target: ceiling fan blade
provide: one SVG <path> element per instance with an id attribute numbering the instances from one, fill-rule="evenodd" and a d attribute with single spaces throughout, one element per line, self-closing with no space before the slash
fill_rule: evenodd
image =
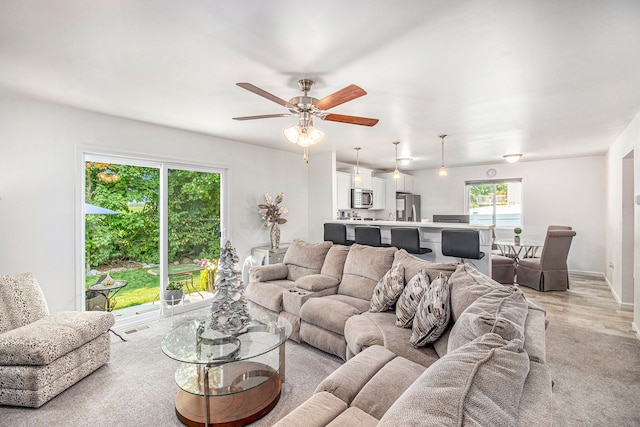
<path id="1" fill-rule="evenodd" d="M 353 124 L 365 126 L 373 126 L 378 123 L 379 119 L 368 118 L 355 116 L 336 114 L 327 114 L 323 119 L 323 120 Z"/>
<path id="2" fill-rule="evenodd" d="M 286 117 L 290 117 L 295 116 L 297 115 L 293 114 L 281 113 L 283 114 L 278 114 L 262 115 L 252 116 L 234 117 L 233 120 L 249 120 L 260 119 L 269 118 Z"/>
<path id="3" fill-rule="evenodd" d="M 334 107 L 367 94 L 368 93 L 356 85 L 352 84 L 322 99 L 315 103 L 316 107 L 321 110 L 326 110 Z"/>
<path id="4" fill-rule="evenodd" d="M 293 104 L 267 92 L 250 83 L 236 83 L 236 85 L 249 91 L 254 93 L 288 108 L 297 108 Z"/>

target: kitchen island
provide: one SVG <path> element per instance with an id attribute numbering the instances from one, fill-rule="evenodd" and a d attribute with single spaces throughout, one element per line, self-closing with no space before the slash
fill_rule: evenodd
<path id="1" fill-rule="evenodd" d="M 477 260 L 464 260 L 471 263 L 481 272 L 491 277 L 491 257 L 492 239 L 491 226 L 463 224 L 459 223 L 425 222 L 416 222 L 373 220 L 339 220 L 325 221 L 328 223 L 337 223 L 346 225 L 348 239 L 355 240 L 355 226 L 375 226 L 381 228 L 381 233 L 382 243 L 391 244 L 391 228 L 398 227 L 414 227 L 420 230 L 421 247 L 430 248 L 433 252 L 419 256 L 422 258 L 436 262 L 459 262 L 459 259 L 442 255 L 441 248 L 441 231 L 444 229 L 470 229 L 479 231 L 480 241 L 480 251 L 485 253 L 484 258 Z"/>

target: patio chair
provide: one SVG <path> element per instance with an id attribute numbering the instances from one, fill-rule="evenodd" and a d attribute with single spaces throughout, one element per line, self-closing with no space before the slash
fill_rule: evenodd
<path id="1" fill-rule="evenodd" d="M 115 323 L 112 313 L 95 311 L 85 312 L 65 311 L 50 314 L 40 286 L 31 273 L 11 275 L 0 275 L 0 405 L 31 407 L 37 408 L 108 362 L 110 355 L 110 344 L 109 329 Z"/>

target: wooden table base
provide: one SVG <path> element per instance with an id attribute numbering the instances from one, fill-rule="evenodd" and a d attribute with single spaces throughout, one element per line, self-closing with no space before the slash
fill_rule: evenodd
<path id="1" fill-rule="evenodd" d="M 281 380 L 278 373 L 274 373 L 267 381 L 246 391 L 220 396 L 209 396 L 209 414 L 210 426 L 221 427 L 228 427 L 243 426 L 262 417 L 275 407 L 279 399 L 281 390 Z M 205 397 L 201 395 L 195 395 L 180 389 L 176 395 L 175 406 L 177 416 L 181 422 L 190 427 L 204 427 L 206 423 Z"/>

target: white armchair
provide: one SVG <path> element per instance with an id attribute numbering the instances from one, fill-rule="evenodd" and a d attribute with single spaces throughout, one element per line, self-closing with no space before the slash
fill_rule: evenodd
<path id="1" fill-rule="evenodd" d="M 81 312 L 67 311 L 50 314 L 40 286 L 31 272 L 22 274 L 0 276 L 0 405 L 39 407 L 107 362 L 110 357 L 110 344 L 109 329 L 114 323 L 113 314 L 104 312 Z"/>

